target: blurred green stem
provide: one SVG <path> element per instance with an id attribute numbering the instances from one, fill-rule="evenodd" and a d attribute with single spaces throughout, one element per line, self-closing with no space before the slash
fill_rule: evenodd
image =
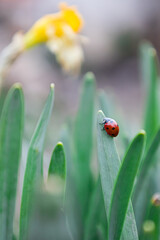
<path id="1" fill-rule="evenodd" d="M 24 50 L 23 45 L 23 35 L 19 33 L 17 33 L 13 38 L 12 42 L 1 52 L 0 57 L 0 88 L 1 90 L 3 80 L 7 72 L 7 71 L 12 64 L 19 56 L 23 51 Z"/>

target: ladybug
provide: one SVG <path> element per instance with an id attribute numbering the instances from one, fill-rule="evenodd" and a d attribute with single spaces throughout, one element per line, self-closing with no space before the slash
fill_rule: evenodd
<path id="1" fill-rule="evenodd" d="M 102 124 L 104 125 L 103 129 L 107 132 L 107 134 L 113 137 L 116 137 L 118 135 L 119 131 L 119 127 L 117 123 L 114 119 L 108 118 L 104 118 Z"/>

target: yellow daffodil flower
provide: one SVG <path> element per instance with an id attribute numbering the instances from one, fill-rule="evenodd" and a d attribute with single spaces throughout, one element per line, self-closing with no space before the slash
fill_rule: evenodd
<path id="1" fill-rule="evenodd" d="M 83 51 L 80 43 L 87 39 L 80 35 L 79 36 L 79 32 L 82 28 L 83 24 L 83 20 L 81 16 L 74 6 L 68 6 L 64 3 L 60 5 L 60 10 L 58 13 L 52 14 L 47 15 L 38 20 L 28 32 L 24 34 L 20 33 L 16 33 L 13 38 L 12 42 L 4 49 L 0 55 L 0 84 L 7 71 L 14 61 L 26 50 L 38 44 L 45 43 L 48 47 L 55 55 L 57 60 L 61 65 L 63 70 L 67 72 L 74 73 L 78 73 L 81 67 L 83 59 Z"/>
<path id="2" fill-rule="evenodd" d="M 83 38 L 78 34 L 81 29 L 83 25 L 83 20 L 81 16 L 78 12 L 75 7 L 68 6 L 64 3 L 60 5 L 60 12 L 54 14 L 50 14 L 43 17 L 35 23 L 31 29 L 25 34 L 23 39 L 24 49 L 27 49 L 41 43 L 46 43 L 49 48 L 56 56 L 57 61 L 61 64 L 63 69 L 68 72 L 76 72 L 80 70 L 81 64 L 83 60 L 83 51 L 80 43 L 81 43 Z"/>

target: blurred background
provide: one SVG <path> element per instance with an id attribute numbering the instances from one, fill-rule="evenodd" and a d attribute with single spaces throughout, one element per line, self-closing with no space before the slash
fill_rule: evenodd
<path id="1" fill-rule="evenodd" d="M 117 111 L 121 113 L 125 122 L 130 121 L 133 126 L 137 131 L 140 126 L 140 121 L 142 114 L 143 98 L 144 92 L 141 82 L 139 58 L 139 44 L 145 39 L 150 40 L 159 53 L 160 47 L 160 1 L 156 0 L 134 0 L 114 1 L 110 0 L 92 1 L 80 0 L 74 1 L 68 0 L 67 3 L 76 6 L 84 18 L 85 24 L 82 34 L 88 37 L 89 43 L 84 46 L 85 58 L 80 77 L 71 77 L 64 74 L 61 69 L 55 61 L 54 57 L 45 46 L 39 46 L 23 54 L 14 64 L 8 74 L 4 84 L 7 88 L 12 84 L 17 81 L 22 83 L 26 100 L 26 113 L 27 117 L 26 136 L 29 140 L 31 135 L 45 99 L 48 93 L 50 83 L 54 81 L 56 91 L 55 104 L 53 118 L 51 124 L 53 131 L 49 133 L 53 142 L 53 135 L 58 136 L 60 127 L 67 119 L 70 114 L 73 115 L 77 109 L 80 91 L 80 87 L 83 74 L 88 71 L 93 71 L 97 79 L 97 87 L 102 88 L 106 91 L 113 101 L 116 107 Z M 27 31 L 37 19 L 48 13 L 53 13 L 59 11 L 58 6 L 59 0 L 0 0 L 0 52 L 10 42 L 13 35 L 18 31 Z"/>
<path id="2" fill-rule="evenodd" d="M 26 155 L 28 148 L 28 144 L 42 109 L 45 100 L 49 92 L 50 83 L 55 83 L 55 104 L 49 127 L 46 147 L 45 158 L 48 159 L 48 165 L 51 152 L 60 135 L 63 124 L 75 115 L 79 103 L 80 89 L 83 75 L 88 71 L 93 71 L 97 80 L 97 88 L 102 89 L 106 92 L 113 103 L 118 116 L 120 114 L 127 132 L 135 133 L 142 125 L 143 108 L 145 91 L 144 90 L 141 77 L 139 55 L 139 47 L 142 41 L 149 40 L 156 49 L 158 54 L 160 51 L 160 0 L 127 0 L 119 1 L 107 0 L 93 1 L 79 0 L 75 1 L 67 0 L 68 5 L 76 5 L 79 11 L 83 16 L 85 23 L 82 34 L 86 36 L 89 40 L 88 44 L 84 45 L 85 58 L 80 75 L 77 77 L 69 76 L 63 73 L 60 66 L 56 62 L 54 57 L 45 46 L 38 46 L 26 52 L 14 63 L 7 76 L 4 82 L 4 88 L 7 92 L 12 83 L 19 82 L 22 84 L 25 97 L 25 111 L 26 115 L 25 126 L 25 140 L 23 146 L 23 159 L 20 174 L 20 185 L 18 191 L 21 192 L 23 175 L 25 167 Z M 45 14 L 52 13 L 59 11 L 58 7 L 59 1 L 55 0 L 0 0 L 0 51 L 9 44 L 14 34 L 19 31 L 25 32 L 32 26 L 34 22 Z M 20 198 L 18 198 L 17 205 L 17 219 L 19 215 Z M 129 124 L 133 129 L 128 128 L 127 120 Z"/>

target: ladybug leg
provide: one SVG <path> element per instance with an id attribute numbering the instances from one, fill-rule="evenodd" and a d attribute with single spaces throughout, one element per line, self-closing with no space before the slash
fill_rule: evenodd
<path id="1" fill-rule="evenodd" d="M 104 126 L 105 122 L 105 121 L 102 122 L 98 124 L 102 125 L 103 125 L 102 131 L 103 130 L 105 130 Z"/>

